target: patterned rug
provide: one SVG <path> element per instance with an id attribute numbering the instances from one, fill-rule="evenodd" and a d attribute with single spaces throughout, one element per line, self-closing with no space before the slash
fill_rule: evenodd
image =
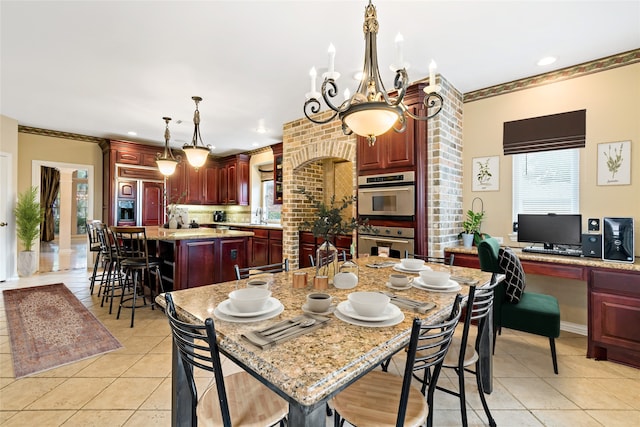
<path id="1" fill-rule="evenodd" d="M 121 348 L 121 344 L 72 293 L 64 284 L 47 285 L 3 291 L 15 376 L 19 378 L 37 373 Z"/>

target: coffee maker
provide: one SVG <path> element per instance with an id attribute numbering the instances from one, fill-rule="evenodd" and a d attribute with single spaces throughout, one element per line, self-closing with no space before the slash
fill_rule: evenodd
<path id="1" fill-rule="evenodd" d="M 214 211 L 213 216 L 213 221 L 216 222 L 225 222 L 226 220 L 226 215 L 225 211 Z"/>

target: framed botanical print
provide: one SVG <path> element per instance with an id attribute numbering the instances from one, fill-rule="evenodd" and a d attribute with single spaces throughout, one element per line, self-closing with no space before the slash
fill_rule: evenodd
<path id="1" fill-rule="evenodd" d="M 499 191 L 499 156 L 492 156 L 490 157 L 478 157 L 472 159 L 473 166 L 472 167 L 472 191 Z"/>
<path id="2" fill-rule="evenodd" d="M 621 141 L 617 142 L 599 143 L 597 149 L 597 185 L 629 185 L 631 182 L 631 141 Z"/>

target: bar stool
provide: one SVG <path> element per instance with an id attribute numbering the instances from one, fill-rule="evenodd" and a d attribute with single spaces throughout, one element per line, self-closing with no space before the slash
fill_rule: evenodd
<path id="1" fill-rule="evenodd" d="M 97 232 L 97 227 L 102 225 L 102 222 L 98 220 L 86 220 L 86 227 L 88 238 L 89 249 L 92 254 L 95 254 L 95 259 L 93 271 L 90 279 L 90 294 L 93 295 L 95 283 L 98 267 L 100 263 L 103 259 L 102 258 L 100 242 Z"/>
<path id="2" fill-rule="evenodd" d="M 124 307 L 132 309 L 131 322 L 133 328 L 138 293 L 142 295 L 143 305 L 146 305 L 146 298 L 144 290 L 145 279 L 150 290 L 151 308 L 154 309 L 155 304 L 154 300 L 155 296 L 154 287 L 150 282 L 151 274 L 155 276 L 156 287 L 160 292 L 164 292 L 160 269 L 160 260 L 156 258 L 150 258 L 148 254 L 146 232 L 144 227 L 124 227 L 112 226 L 111 228 L 116 246 L 118 266 L 124 275 L 124 279 L 121 284 L 120 302 L 117 315 L 118 320 L 125 302 L 131 301 L 131 307 Z M 127 289 L 131 289 L 131 293 L 126 293 Z"/>
<path id="3" fill-rule="evenodd" d="M 116 296 L 119 298 L 120 294 L 115 294 L 116 289 L 120 289 L 120 285 L 122 281 L 121 270 L 118 264 L 117 250 L 112 233 L 106 226 L 100 225 L 97 229 L 98 236 L 100 240 L 104 268 L 98 293 L 98 297 L 102 296 L 101 303 L 102 308 L 106 300 L 110 300 L 109 307 L 109 314 L 112 314 L 113 301 Z"/>

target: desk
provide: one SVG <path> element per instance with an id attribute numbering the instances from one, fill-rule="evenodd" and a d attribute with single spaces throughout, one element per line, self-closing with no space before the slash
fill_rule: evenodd
<path id="1" fill-rule="evenodd" d="M 587 357 L 602 360 L 611 360 L 640 368 L 640 332 L 637 327 L 640 322 L 640 262 L 637 258 L 635 263 L 606 262 L 596 258 L 573 257 L 527 253 L 515 249 L 527 274 L 535 274 L 586 281 L 588 294 L 588 340 Z M 454 261 L 456 265 L 474 268 L 479 268 L 476 248 L 453 247 L 444 249 L 446 254 L 455 254 Z"/>
<path id="2" fill-rule="evenodd" d="M 275 318 L 259 322 L 235 323 L 214 319 L 221 352 L 290 403 L 289 426 L 325 426 L 325 404 L 331 397 L 405 347 L 409 342 L 412 319 L 419 314 L 404 309 L 405 320 L 396 326 L 380 328 L 370 328 L 350 325 L 334 317 L 321 328 L 311 333 L 280 344 L 271 349 L 262 350 L 241 339 L 242 333 L 268 326 L 280 320 L 299 315 L 310 289 L 292 289 L 292 272 L 276 273 L 272 291 L 285 307 L 284 312 Z M 226 299 L 229 292 L 237 287 L 244 287 L 246 281 L 242 280 L 172 292 L 178 315 L 184 321 L 201 323 L 212 314 L 217 304 Z M 331 287 L 327 292 L 343 302 L 351 291 L 386 290 L 385 284 L 392 267 L 375 269 L 364 266 L 380 258 L 372 257 L 356 260 L 360 269 L 358 286 L 351 290 L 342 290 Z M 191 425 L 190 414 L 191 403 L 185 389 L 183 369 L 174 348 L 172 373 L 173 381 L 173 404 L 172 425 Z M 434 302 L 437 306 L 422 317 L 433 323 L 440 322 L 449 315 L 456 293 L 433 293 L 412 288 L 398 293 L 410 298 Z M 454 275 L 472 278 L 483 284 L 490 281 L 492 275 L 475 269 L 432 265 L 433 269 L 451 269 Z M 165 306 L 164 296 L 156 299 L 161 306 Z M 461 294 L 466 295 L 469 287 L 462 286 Z M 484 349 L 490 354 L 490 339 Z M 309 276 L 313 276 L 313 269 L 308 267 Z"/>

